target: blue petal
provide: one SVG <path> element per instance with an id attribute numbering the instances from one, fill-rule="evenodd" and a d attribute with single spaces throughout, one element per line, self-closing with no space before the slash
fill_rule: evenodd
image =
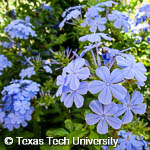
<path id="1" fill-rule="evenodd" d="M 79 87 L 80 83 L 78 78 L 73 74 L 69 75 L 68 74 L 67 84 L 69 81 L 70 85 L 70 88 L 73 90 L 77 90 Z"/>
<path id="2" fill-rule="evenodd" d="M 112 96 L 110 88 L 106 86 L 100 93 L 98 97 L 99 101 L 103 104 L 110 104 L 112 100 Z"/>
<path id="3" fill-rule="evenodd" d="M 104 114 L 109 115 L 113 115 L 117 112 L 118 108 L 117 104 L 113 103 L 109 104 L 104 106 Z"/>
<path id="4" fill-rule="evenodd" d="M 64 105 L 68 108 L 72 107 L 73 104 L 74 94 L 70 93 L 72 94 L 68 94 L 65 98 L 64 101 Z"/>
<path id="5" fill-rule="evenodd" d="M 118 29 L 120 29 L 122 25 L 122 20 L 121 19 L 117 19 L 114 23 L 114 26 Z"/>
<path id="6" fill-rule="evenodd" d="M 96 69 L 96 75 L 101 79 L 106 82 L 108 81 L 110 76 L 110 72 L 108 68 L 106 66 L 102 66 L 102 67 Z"/>
<path id="7" fill-rule="evenodd" d="M 100 134 L 106 134 L 108 131 L 108 126 L 106 121 L 104 120 L 100 120 L 100 121 L 97 126 L 97 132 Z"/>
<path id="8" fill-rule="evenodd" d="M 89 106 L 93 112 L 94 112 L 100 115 L 103 114 L 103 108 L 101 103 L 97 100 L 93 100 L 90 104 Z"/>
<path id="9" fill-rule="evenodd" d="M 141 104 L 137 105 L 131 106 L 131 110 L 136 114 L 140 114 L 141 115 L 145 113 L 146 111 L 146 104 Z"/>
<path id="10" fill-rule="evenodd" d="M 93 94 L 95 94 L 102 90 L 105 86 L 104 82 L 98 81 L 99 80 L 95 80 L 90 82 L 88 87 L 89 91 Z"/>
<path id="11" fill-rule="evenodd" d="M 115 117 L 106 117 L 106 119 L 108 123 L 111 127 L 115 129 L 119 129 L 121 127 L 122 123 L 122 122 L 119 118 Z"/>
<path id="12" fill-rule="evenodd" d="M 79 70 L 75 73 L 78 73 L 76 74 L 78 78 L 79 78 L 83 80 L 87 79 L 89 77 L 90 73 L 90 72 L 88 68 L 89 67 L 83 67 L 83 68 Z"/>
<path id="13" fill-rule="evenodd" d="M 109 20 L 112 21 L 116 20 L 118 17 L 117 16 L 113 14 L 109 14 L 108 17 Z"/>
<path id="14" fill-rule="evenodd" d="M 74 102 L 77 108 L 81 108 L 83 106 L 84 100 L 83 96 L 79 95 L 81 94 L 75 93 L 74 96 Z"/>
<path id="15" fill-rule="evenodd" d="M 77 58 L 74 63 L 74 68 L 73 66 L 74 70 L 78 70 L 79 69 L 85 65 L 85 59 L 81 58 Z"/>
<path id="16" fill-rule="evenodd" d="M 87 124 L 90 125 L 96 124 L 101 118 L 99 115 L 90 113 L 91 114 L 87 114 L 85 118 Z"/>
<path id="17" fill-rule="evenodd" d="M 123 57 L 121 56 L 117 56 L 116 58 L 117 64 L 118 66 L 123 67 L 128 67 L 129 66 L 129 62 Z"/>
<path id="18" fill-rule="evenodd" d="M 124 78 L 124 76 L 121 70 L 120 69 L 116 69 L 114 70 L 113 70 L 110 76 L 110 82 L 113 83 L 117 83 L 123 80 Z"/>
<path id="19" fill-rule="evenodd" d="M 79 87 L 77 91 L 78 93 L 82 95 L 82 94 L 86 94 L 88 90 L 88 82 L 84 81 L 82 82 L 81 82 Z"/>
<path id="20" fill-rule="evenodd" d="M 128 109 L 122 119 L 124 125 L 125 124 L 126 124 L 132 121 L 133 120 L 133 116 L 132 112 Z"/>
<path id="21" fill-rule="evenodd" d="M 113 95 L 113 96 L 119 100 L 120 100 L 124 99 L 127 94 L 127 92 L 126 88 L 123 87 L 123 86 L 115 84 L 111 84 L 110 88 Z"/>
<path id="22" fill-rule="evenodd" d="M 99 31 L 104 31 L 106 28 L 106 26 L 101 24 L 99 24 L 98 27 Z"/>
<path id="23" fill-rule="evenodd" d="M 121 104 L 117 104 L 118 108 L 118 110 L 114 115 L 117 117 L 122 115 L 127 109 L 127 107 Z"/>
<path id="24" fill-rule="evenodd" d="M 131 103 L 131 105 L 141 104 L 144 100 L 144 98 L 142 94 L 139 93 L 141 92 L 135 91 L 134 92 L 132 96 Z"/>

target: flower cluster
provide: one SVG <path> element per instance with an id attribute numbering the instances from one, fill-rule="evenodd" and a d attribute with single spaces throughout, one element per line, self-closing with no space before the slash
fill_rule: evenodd
<path id="1" fill-rule="evenodd" d="M 22 69 L 19 75 L 23 80 L 25 77 L 26 77 L 30 78 L 31 76 L 36 74 L 36 73 L 34 69 L 34 67 L 29 67 L 25 69 Z"/>
<path id="2" fill-rule="evenodd" d="M 145 100 L 140 92 L 136 91 L 133 92 L 131 100 L 130 101 L 130 96 L 126 88 L 123 84 L 124 82 L 128 82 L 128 80 L 132 80 L 137 81 L 137 84 L 139 87 L 144 85 L 144 82 L 148 79 L 145 75 L 146 71 L 147 71 L 143 63 L 137 62 L 133 55 L 123 53 L 131 48 L 121 50 L 105 47 L 100 46 L 106 43 L 101 40 L 102 37 L 105 40 L 111 41 L 113 39 L 105 33 L 97 33 L 97 31 L 102 32 L 106 30 L 106 25 L 107 20 L 112 21 L 114 25 L 118 30 L 123 28 L 124 32 L 128 32 L 129 28 L 130 28 L 129 19 L 126 15 L 121 12 L 117 10 L 113 10 L 111 14 L 107 13 L 106 12 L 106 16 L 102 17 L 99 13 L 105 11 L 107 12 L 108 8 L 112 6 L 116 2 L 110 1 L 106 1 L 108 2 L 103 2 L 89 8 L 85 14 L 86 18 L 80 26 L 84 27 L 88 24 L 90 26 L 89 30 L 94 33 L 84 35 L 78 39 L 83 42 L 86 41 L 93 42 L 87 46 L 86 45 L 81 53 L 76 59 L 71 61 L 63 70 L 62 75 L 57 77 L 57 86 L 60 86 L 55 96 L 61 96 L 61 102 L 64 102 L 64 105 L 68 108 L 72 107 L 74 101 L 77 108 L 83 107 L 84 100 L 83 96 L 89 91 L 95 97 L 98 93 L 98 98 L 90 103 L 89 108 L 95 113 L 90 113 L 86 115 L 86 121 L 88 125 L 98 124 L 97 127 L 97 132 L 100 134 L 106 134 L 108 131 L 108 125 L 115 129 L 119 129 L 122 125 L 131 122 L 133 119 L 133 113 L 142 115 L 146 112 L 146 104 L 142 102 Z M 96 70 L 93 72 L 92 66 L 88 62 L 88 67 L 84 67 L 86 60 L 82 58 L 88 51 L 92 51 L 91 52 Z M 85 81 L 80 82 L 80 80 L 86 80 L 89 76 L 95 80 L 89 82 Z M 96 57 L 93 50 L 96 49 Z M 90 67 L 91 73 L 89 70 Z"/>
<path id="3" fill-rule="evenodd" d="M 63 69 L 63 73 L 57 77 L 57 86 L 60 86 L 56 94 L 56 96 L 61 96 L 61 102 L 64 102 L 64 105 L 69 108 L 72 107 L 73 103 L 74 102 L 77 108 L 83 107 L 84 99 L 82 95 L 86 94 L 88 89 L 88 83 L 85 81 L 80 82 L 80 80 L 85 80 L 89 77 L 90 73 L 88 67 L 84 67 L 86 63 L 84 58 L 78 58 L 77 59 L 72 61 Z"/>
<path id="4" fill-rule="evenodd" d="M 8 33 L 12 39 L 13 38 L 28 39 L 30 35 L 31 36 L 35 37 L 36 35 L 35 31 L 31 28 L 34 28 L 32 24 L 30 22 L 30 17 L 27 16 L 25 19 L 25 20 L 20 19 L 14 20 L 9 24 L 8 23 L 7 27 L 5 27 L 4 31 Z"/>
<path id="5" fill-rule="evenodd" d="M 7 59 L 4 55 L 0 55 L 0 75 L 2 75 L 2 72 L 5 68 L 10 67 L 12 66 L 11 62 L 7 60 Z"/>
<path id="6" fill-rule="evenodd" d="M 6 86 L 1 93 L 2 95 L 2 102 L 0 112 L 0 123 L 4 125 L 2 126 L 9 129 L 9 131 L 11 131 L 15 128 L 19 128 L 22 124 L 23 127 L 27 126 L 27 121 L 31 120 L 32 117 L 31 116 L 34 109 L 31 105 L 31 99 L 36 96 L 39 91 L 39 87 L 40 85 L 30 80 L 24 80 L 20 79 L 22 80 L 16 80 L 12 81 L 10 85 Z"/>
<path id="7" fill-rule="evenodd" d="M 63 19 L 64 17 L 63 21 L 59 24 L 59 28 L 63 28 L 65 23 L 71 24 L 73 24 L 67 21 L 71 20 L 76 19 L 81 15 L 81 8 L 85 6 L 73 6 L 75 7 L 70 7 L 65 11 L 64 12 L 62 15 Z"/>

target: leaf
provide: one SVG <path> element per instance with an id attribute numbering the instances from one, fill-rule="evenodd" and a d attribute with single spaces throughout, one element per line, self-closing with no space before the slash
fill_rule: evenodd
<path id="1" fill-rule="evenodd" d="M 74 130 L 79 130 L 83 128 L 83 124 L 78 123 L 74 123 Z"/>
<path id="2" fill-rule="evenodd" d="M 46 134 L 47 136 L 52 137 L 61 137 L 65 136 L 69 134 L 69 132 L 63 128 L 59 128 L 57 129 L 52 129 L 47 131 Z"/>
<path id="3" fill-rule="evenodd" d="M 0 137 L 0 150 L 6 150 L 6 148 L 2 139 Z"/>
<path id="4" fill-rule="evenodd" d="M 68 129 L 71 133 L 73 130 L 73 124 L 71 120 L 70 119 L 66 119 L 68 120 L 65 120 L 65 128 Z"/>

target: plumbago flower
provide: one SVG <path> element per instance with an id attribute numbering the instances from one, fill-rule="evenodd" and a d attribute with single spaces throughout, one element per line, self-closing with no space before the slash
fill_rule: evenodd
<path id="1" fill-rule="evenodd" d="M 118 104 L 118 109 L 119 107 L 117 114 L 116 112 L 116 116 L 119 116 L 125 113 L 125 114 L 122 119 L 123 123 L 126 124 L 132 121 L 133 120 L 133 116 L 132 111 L 136 114 L 140 114 L 141 115 L 145 113 L 146 111 L 146 105 L 144 102 L 143 104 L 144 98 L 140 92 L 136 91 L 135 90 L 132 96 L 132 98 L 130 101 L 130 96 L 128 92 L 126 96 L 123 100 L 121 100 L 119 101 L 123 103 L 123 106 L 122 104 Z"/>
<path id="2" fill-rule="evenodd" d="M 111 103 L 107 105 L 104 105 L 104 108 L 102 105 L 98 100 L 95 100 L 91 102 L 89 106 L 91 109 L 95 114 L 91 113 L 86 115 L 86 121 L 88 125 L 92 125 L 98 123 L 97 128 L 97 132 L 101 134 L 106 134 L 108 131 L 108 125 L 106 124 L 109 124 L 112 128 L 117 129 L 121 128 L 122 122 L 119 118 L 115 117 L 115 113 L 117 112 L 118 108 L 116 104 L 115 103 Z"/>
<path id="3" fill-rule="evenodd" d="M 144 149 L 145 150 L 149 150 L 148 145 L 148 143 L 144 140 L 142 136 L 139 138 L 139 136 L 135 135 L 134 136 L 131 132 L 127 132 L 123 130 L 122 130 L 118 132 L 119 139 L 118 146 L 114 149 L 117 150 L 140 150 Z"/>
<path id="4" fill-rule="evenodd" d="M 59 75 L 57 78 L 57 83 L 56 83 L 59 88 L 57 92 L 56 91 L 56 96 L 62 96 L 61 98 L 61 102 L 64 102 L 64 105 L 69 108 L 70 107 L 72 106 L 73 102 L 74 102 L 77 108 L 79 108 L 83 106 L 84 98 L 80 95 L 83 95 L 87 93 L 88 87 L 88 83 L 86 82 L 80 82 L 80 80 L 84 80 L 88 78 L 90 74 L 88 67 L 84 67 L 85 63 L 86 65 L 85 59 L 81 58 L 77 58 L 69 63 L 63 70 L 62 75 Z"/>
<path id="5" fill-rule="evenodd" d="M 19 75 L 23 80 L 25 77 L 26 77 L 30 78 L 31 76 L 36 74 L 36 73 L 34 69 L 34 67 L 29 67 L 25 69 L 22 69 Z"/>
<path id="6" fill-rule="evenodd" d="M 7 27 L 5 27 L 4 31 L 8 33 L 12 39 L 13 38 L 28 39 L 29 37 L 30 36 L 35 37 L 37 36 L 35 32 L 32 28 L 34 28 L 32 24 L 30 22 L 30 18 L 28 15 L 25 19 L 25 20 L 20 19 L 14 20 L 9 24 L 8 23 Z"/>
<path id="7" fill-rule="evenodd" d="M 85 64 L 85 59 L 81 58 L 77 58 L 77 59 L 70 62 L 65 69 L 66 69 L 67 77 L 66 81 L 66 85 L 67 85 L 73 90 L 75 90 L 79 88 L 80 83 L 80 79 L 82 80 L 86 80 L 89 76 L 90 75 L 90 71 L 89 71 L 88 67 L 83 67 Z"/>
<path id="8" fill-rule="evenodd" d="M 121 29 L 122 26 L 124 30 L 124 32 L 128 32 L 129 27 L 130 23 L 129 25 L 128 20 L 127 16 L 126 16 L 121 12 L 117 10 L 115 10 L 111 12 L 113 13 L 108 15 L 108 19 L 111 21 L 114 21 L 114 25 L 117 29 Z"/>
<path id="9" fill-rule="evenodd" d="M 90 20 L 88 24 L 89 24 L 90 28 L 91 33 L 92 32 L 96 32 L 98 28 L 99 31 L 103 31 L 107 28 L 106 27 L 104 24 L 108 21 L 107 20 L 104 16 L 102 19 L 100 15 L 98 16 L 97 16 L 93 19 Z"/>
<path id="10" fill-rule="evenodd" d="M 72 23 L 67 22 L 70 20 L 77 19 L 80 15 L 81 17 L 81 8 L 85 6 L 75 6 L 73 7 L 69 7 L 62 15 L 63 19 L 64 18 L 62 22 L 59 24 L 59 28 L 63 28 L 65 23 L 72 24 Z"/>
<path id="11" fill-rule="evenodd" d="M 100 93 L 98 97 L 99 101 L 103 104 L 110 104 L 112 101 L 112 95 L 116 98 L 120 100 L 121 99 L 125 98 L 125 97 L 127 93 L 126 87 L 125 89 L 122 85 L 119 85 L 120 82 L 123 81 L 124 77 L 120 70 L 118 69 L 114 69 L 110 75 L 110 71 L 107 67 L 103 66 L 101 67 L 96 69 L 96 75 L 103 81 L 97 80 L 91 81 L 89 84 L 89 91 L 93 94 Z"/>
<path id="12" fill-rule="evenodd" d="M 88 34 L 79 38 L 79 41 L 83 41 L 81 42 L 86 41 L 87 41 L 87 40 L 91 42 L 100 42 L 102 37 L 103 38 L 106 40 L 110 41 L 113 39 L 110 37 L 106 35 L 108 34 L 102 33 L 91 33 L 93 34 Z"/>
<path id="13" fill-rule="evenodd" d="M 87 94 L 88 88 L 88 83 L 85 81 L 82 82 L 80 82 L 80 84 L 78 88 L 79 89 L 73 90 L 72 90 L 69 88 L 68 87 L 64 87 L 64 91 L 61 98 L 61 102 L 64 102 L 64 105 L 68 108 L 72 107 L 74 101 L 76 107 L 79 108 L 81 108 L 83 106 L 84 100 L 84 99 L 82 95 L 83 95 Z"/>
<path id="14" fill-rule="evenodd" d="M 2 72 L 5 68 L 13 66 L 12 65 L 10 61 L 8 61 L 8 60 L 4 55 L 0 55 L 0 75 L 2 75 Z"/>
<path id="15" fill-rule="evenodd" d="M 143 63 L 140 62 L 136 63 L 136 60 L 133 55 L 125 55 L 124 57 L 122 56 L 118 56 L 116 57 L 117 65 L 122 68 L 123 68 L 122 71 L 124 75 L 125 78 L 128 79 L 132 79 L 134 78 L 139 81 L 137 82 L 142 84 L 139 84 L 142 86 L 147 79 L 148 78 L 144 75 L 146 72 L 147 71 Z"/>
<path id="16" fill-rule="evenodd" d="M 31 105 L 31 99 L 36 96 L 40 89 L 39 88 L 40 85 L 30 80 L 24 80 L 20 79 L 22 80 L 16 80 L 12 81 L 10 85 L 6 86 L 1 93 L 2 95 L 2 103 L 1 105 L 2 109 L 0 109 L 0 121 L 1 125 L 3 122 L 3 127 L 6 128 L 8 128 L 9 131 L 11 131 L 15 128 L 19 128 L 21 124 L 23 127 L 27 126 L 27 121 L 31 120 L 32 117 L 31 116 L 34 109 Z M 5 113 L 6 112 L 8 113 Z"/>

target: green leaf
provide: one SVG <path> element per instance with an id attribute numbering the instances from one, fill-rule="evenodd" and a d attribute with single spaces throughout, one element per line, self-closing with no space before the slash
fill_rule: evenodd
<path id="1" fill-rule="evenodd" d="M 0 150 L 6 150 L 6 148 L 2 139 L 0 137 Z"/>
<path id="2" fill-rule="evenodd" d="M 68 129 L 71 133 L 73 130 L 73 124 L 71 120 L 70 119 L 66 119 L 68 120 L 65 120 L 65 128 Z"/>
<path id="3" fill-rule="evenodd" d="M 52 137 L 61 137 L 65 136 L 69 134 L 69 132 L 63 128 L 59 128 L 57 129 L 52 129 L 47 131 L 46 134 L 47 136 Z"/>

